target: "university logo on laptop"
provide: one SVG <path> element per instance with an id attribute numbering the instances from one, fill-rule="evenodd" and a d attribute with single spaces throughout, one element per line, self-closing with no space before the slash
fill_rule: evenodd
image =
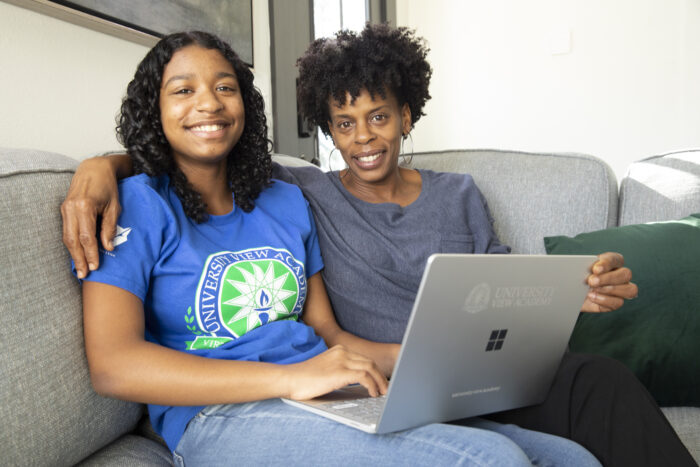
<path id="1" fill-rule="evenodd" d="M 472 289 L 467 297 L 463 306 L 463 310 L 471 314 L 475 314 L 485 310 L 489 307 L 491 292 L 490 286 L 486 283 L 480 283 Z"/>
<path id="2" fill-rule="evenodd" d="M 221 252 L 211 255 L 207 260 L 203 269 L 196 295 L 195 312 L 198 328 L 188 326 L 197 336 L 194 341 L 188 342 L 188 350 L 198 349 L 215 348 L 269 322 L 286 319 L 296 320 L 301 313 L 306 293 L 306 281 L 304 265 L 298 261 L 286 250 L 264 247 L 235 252 Z M 186 316 L 187 323 L 195 320 Z"/>

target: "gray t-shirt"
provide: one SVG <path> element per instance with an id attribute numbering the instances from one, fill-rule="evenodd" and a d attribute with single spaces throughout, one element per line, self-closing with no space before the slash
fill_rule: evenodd
<path id="1" fill-rule="evenodd" d="M 275 163 L 272 177 L 298 185 L 309 202 L 316 222 L 321 250 L 325 266 L 322 275 L 338 322 L 342 328 L 361 337 L 380 342 L 401 342 L 427 259 L 433 253 L 508 253 L 510 248 L 500 243 L 492 227 L 493 221 L 484 198 L 470 175 L 419 170 L 423 187 L 418 198 L 405 208 L 391 202 L 375 204 L 360 200 L 349 193 L 340 180 L 338 172 L 325 173 L 313 167 L 285 167 Z"/>

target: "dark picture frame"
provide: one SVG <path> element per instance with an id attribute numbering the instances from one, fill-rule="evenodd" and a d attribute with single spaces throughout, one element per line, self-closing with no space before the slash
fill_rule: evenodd
<path id="1" fill-rule="evenodd" d="M 190 30 L 202 30 L 216 34 L 229 43 L 244 61 L 253 67 L 253 41 L 252 0 L 60 0 L 2 0 L 27 8 L 76 24 L 151 47 L 164 35 L 174 32 Z"/>

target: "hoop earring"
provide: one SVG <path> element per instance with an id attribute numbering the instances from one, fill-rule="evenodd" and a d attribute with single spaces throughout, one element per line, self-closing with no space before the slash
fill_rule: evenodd
<path id="1" fill-rule="evenodd" d="M 413 142 L 411 133 L 410 132 L 404 135 L 403 135 L 401 143 L 400 153 L 401 159 L 402 157 L 401 166 L 409 168 L 411 167 L 413 156 Z M 404 149 L 404 142 L 410 138 L 410 151 L 407 158 L 407 153 Z"/>
<path id="2" fill-rule="evenodd" d="M 333 171 L 332 167 L 333 153 L 333 152 L 337 150 L 336 146 L 335 148 L 334 146 L 333 149 L 329 152 L 328 157 L 328 165 L 329 171 Z"/>
<path id="3" fill-rule="evenodd" d="M 332 167 L 333 153 L 333 152 L 337 150 L 337 147 L 334 147 L 330 152 L 328 156 L 328 169 L 331 173 L 332 172 L 334 171 Z M 340 176 L 340 171 L 343 169 L 339 169 L 341 170 L 338 170 L 339 176 L 339 178 L 343 178 L 344 177 Z"/>

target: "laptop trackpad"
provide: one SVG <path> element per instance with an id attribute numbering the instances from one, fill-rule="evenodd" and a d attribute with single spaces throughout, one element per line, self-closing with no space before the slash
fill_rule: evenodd
<path id="1" fill-rule="evenodd" d="M 331 392 L 327 394 L 309 400 L 303 401 L 305 404 L 313 406 L 321 405 L 326 406 L 331 405 L 341 405 L 345 403 L 351 403 L 355 400 L 369 398 L 370 396 L 366 388 L 360 385 L 351 385 Z"/>

